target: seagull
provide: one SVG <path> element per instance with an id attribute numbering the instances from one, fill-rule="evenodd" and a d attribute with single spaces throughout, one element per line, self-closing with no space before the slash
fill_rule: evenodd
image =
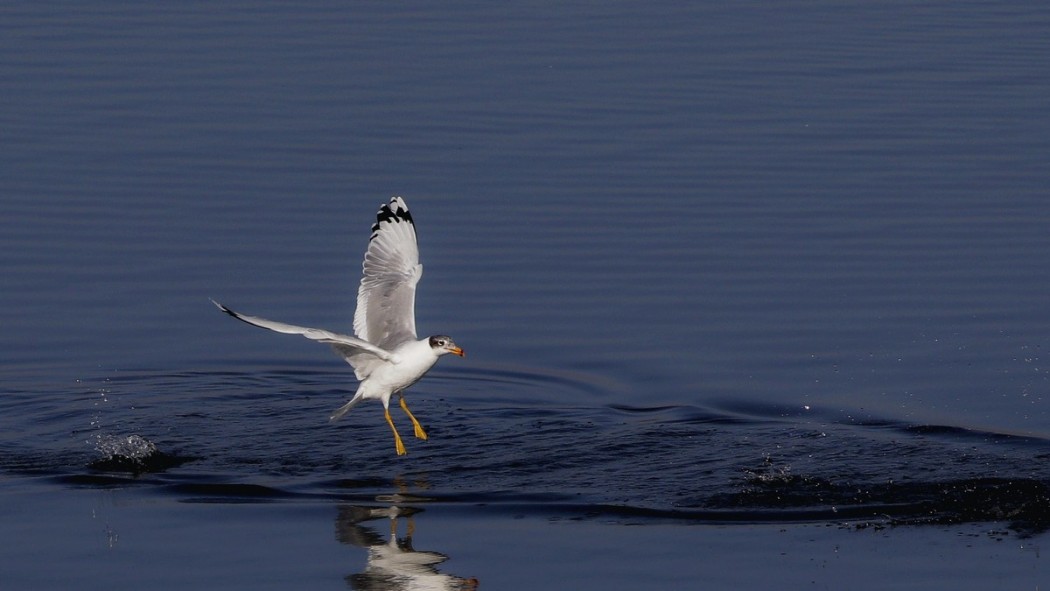
<path id="1" fill-rule="evenodd" d="M 353 324 L 354 336 L 278 322 L 239 313 L 212 299 L 221 311 L 248 324 L 286 334 L 296 334 L 318 342 L 328 344 L 352 366 L 359 384 L 354 397 L 331 414 L 330 421 L 338 420 L 362 400 L 376 399 L 382 402 L 386 421 L 393 432 L 397 455 L 406 455 L 406 449 L 390 415 L 389 404 L 392 396 L 397 393 L 400 406 L 412 422 L 416 438 L 426 440 L 428 436 L 406 404 L 403 392 L 423 377 L 443 355 L 450 353 L 463 357 L 465 352 L 447 335 L 436 335 L 418 340 L 416 333 L 414 307 L 416 286 L 422 274 L 414 222 L 402 197 L 394 197 L 379 209 L 365 255 Z"/>

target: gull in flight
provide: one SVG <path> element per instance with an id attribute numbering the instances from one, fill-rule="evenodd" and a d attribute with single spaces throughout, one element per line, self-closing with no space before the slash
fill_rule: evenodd
<path id="1" fill-rule="evenodd" d="M 403 199 L 396 196 L 379 209 L 365 255 L 353 326 L 356 337 L 320 329 L 297 326 L 241 314 L 213 300 L 220 310 L 244 322 L 281 333 L 301 335 L 312 340 L 329 344 L 352 366 L 360 383 L 354 397 L 331 414 L 330 421 L 336 421 L 362 400 L 377 399 L 383 403 L 385 418 L 394 434 L 397 455 L 404 455 L 407 451 L 389 413 L 390 398 L 397 393 L 400 406 L 412 422 L 415 436 L 426 441 L 427 434 L 405 403 L 403 391 L 415 383 L 445 354 L 465 355 L 463 351 L 449 336 L 437 335 L 417 340 L 414 307 L 416 286 L 422 274 L 413 219 Z"/>

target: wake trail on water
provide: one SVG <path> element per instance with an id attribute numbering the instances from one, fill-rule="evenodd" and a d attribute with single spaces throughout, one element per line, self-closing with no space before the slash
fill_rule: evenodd
<path id="1" fill-rule="evenodd" d="M 840 522 L 856 527 L 1001 522 L 1025 536 L 1050 529 L 1050 441 L 1039 437 L 873 418 L 858 420 L 848 413 L 817 413 L 798 408 L 753 404 L 703 406 L 666 404 L 646 406 L 602 402 L 600 386 L 567 375 L 529 377 L 528 372 L 476 372 L 465 379 L 436 373 L 430 387 L 413 394 L 412 406 L 432 437 L 403 459 L 396 458 L 378 407 L 350 415 L 346 424 L 328 425 L 325 412 L 346 391 L 331 388 L 335 377 L 324 372 L 254 372 L 242 381 L 236 373 L 187 372 L 176 376 L 145 373 L 108 382 L 105 397 L 89 394 L 82 413 L 65 412 L 57 419 L 51 404 L 38 407 L 34 434 L 0 450 L 0 471 L 48 476 L 63 485 L 141 488 L 187 500 L 226 502 L 320 499 L 357 503 L 438 504 L 561 517 L 612 519 L 622 521 L 673 520 L 700 523 Z M 518 389 L 513 403 L 493 391 Z M 68 447 L 55 446 L 64 431 Z M 455 390 L 456 398 L 437 394 Z"/>

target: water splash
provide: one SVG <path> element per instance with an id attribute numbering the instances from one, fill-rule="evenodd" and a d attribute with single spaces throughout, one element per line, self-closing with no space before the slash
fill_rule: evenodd
<path id="1" fill-rule="evenodd" d="M 94 448 L 106 459 L 122 458 L 126 460 L 143 461 L 158 452 L 156 445 L 151 441 L 139 435 L 135 434 L 124 436 L 117 436 L 106 434 L 97 434 Z"/>
<path id="2" fill-rule="evenodd" d="M 137 434 L 119 436 L 107 434 L 97 434 L 94 448 L 102 456 L 89 465 L 92 469 L 105 471 L 128 472 L 136 474 L 147 472 L 158 472 L 187 462 L 193 459 L 169 455 L 159 450 L 155 443 Z"/>

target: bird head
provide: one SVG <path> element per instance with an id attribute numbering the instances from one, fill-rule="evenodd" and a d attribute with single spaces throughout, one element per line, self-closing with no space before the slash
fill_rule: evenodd
<path id="1" fill-rule="evenodd" d="M 463 350 L 448 336 L 444 335 L 437 335 L 429 337 L 429 345 L 434 350 L 437 355 L 442 355 L 450 353 L 463 357 L 465 354 Z"/>

